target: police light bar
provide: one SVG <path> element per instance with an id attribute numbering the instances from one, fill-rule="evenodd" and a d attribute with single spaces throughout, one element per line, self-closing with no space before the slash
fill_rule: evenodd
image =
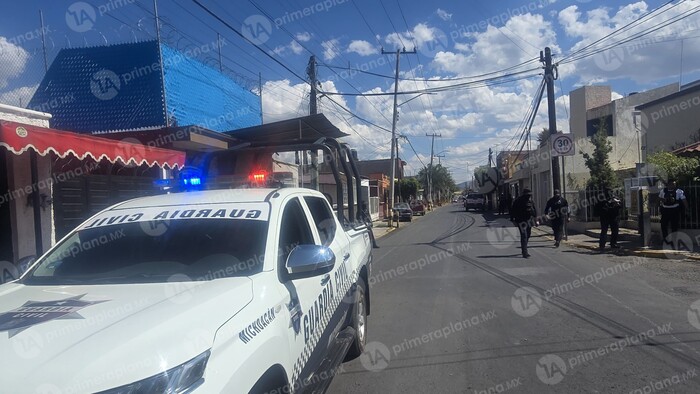
<path id="1" fill-rule="evenodd" d="M 249 175 L 249 179 L 251 182 L 258 183 L 264 183 L 266 180 L 267 176 L 267 172 L 265 171 L 257 171 L 255 172 L 254 172 Z"/>

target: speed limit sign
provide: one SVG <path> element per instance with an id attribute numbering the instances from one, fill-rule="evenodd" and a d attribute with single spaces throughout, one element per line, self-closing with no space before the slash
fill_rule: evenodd
<path id="1" fill-rule="evenodd" d="M 551 136 L 552 148 L 552 156 L 569 156 L 575 154 L 574 141 L 571 134 L 558 133 Z"/>

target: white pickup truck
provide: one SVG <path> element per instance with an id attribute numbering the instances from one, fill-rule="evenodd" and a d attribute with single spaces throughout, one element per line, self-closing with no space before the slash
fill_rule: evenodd
<path id="1" fill-rule="evenodd" d="M 169 393 L 322 392 L 327 388 L 339 363 L 362 353 L 366 339 L 366 320 L 370 304 L 371 241 L 367 227 L 342 226 L 323 194 L 307 188 L 218 190 L 172 194 L 131 200 L 111 207 L 90 218 L 37 260 L 19 280 L 0 286 L 0 391 L 10 393 Z"/>

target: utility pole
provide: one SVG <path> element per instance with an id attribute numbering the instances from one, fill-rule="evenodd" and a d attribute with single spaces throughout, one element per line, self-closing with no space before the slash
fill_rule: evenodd
<path id="1" fill-rule="evenodd" d="M 545 77 L 548 104 L 549 126 L 549 130 L 550 136 L 557 133 L 554 87 L 554 82 L 558 77 L 558 71 L 556 77 L 555 74 L 556 66 L 553 66 L 552 61 L 551 49 L 547 46 L 543 52 L 540 52 L 540 61 L 544 63 Z M 553 189 L 561 190 L 561 185 L 559 165 L 559 158 L 558 157 L 552 157 L 552 179 Z"/>
<path id="2" fill-rule="evenodd" d="M 398 107 L 397 103 L 399 71 L 400 55 L 403 54 L 417 54 L 415 48 L 411 51 L 406 51 L 405 47 L 404 49 L 391 52 L 385 51 L 382 47 L 381 54 L 396 54 L 395 83 L 394 90 L 393 111 L 391 145 L 391 168 L 390 173 L 391 177 L 390 182 L 389 226 L 393 228 L 393 208 L 394 204 L 396 159 L 396 128 Z"/>
<path id="3" fill-rule="evenodd" d="M 316 63 L 315 56 L 311 55 L 309 61 L 307 68 L 307 74 L 309 78 L 310 88 L 309 114 L 312 115 L 317 114 L 317 86 Z"/>
<path id="4" fill-rule="evenodd" d="M 440 154 L 435 156 L 437 157 L 439 161 L 438 165 L 442 166 L 441 165 L 441 158 L 447 157 L 444 154 Z"/>
<path id="5" fill-rule="evenodd" d="M 488 166 L 491 167 L 492 167 L 492 157 L 493 153 L 492 148 L 489 148 L 488 159 Z"/>
<path id="6" fill-rule="evenodd" d="M 437 134 L 433 133 L 434 134 L 425 134 L 429 137 L 432 137 L 431 144 L 431 154 L 429 170 L 427 174 L 428 180 L 428 191 L 429 195 L 428 196 L 429 208 L 431 208 L 433 203 L 432 192 L 432 175 L 433 169 L 434 147 L 434 143 L 435 137 L 441 137 L 441 134 Z"/>
<path id="7" fill-rule="evenodd" d="M 316 60 L 314 55 L 311 55 L 309 61 L 307 68 L 307 73 L 309 78 L 310 88 L 309 113 L 311 115 L 317 114 L 317 83 Z M 310 154 L 311 160 L 310 176 L 311 180 L 311 188 L 315 190 L 319 190 L 319 184 L 318 180 L 319 176 L 318 171 L 318 153 L 316 150 L 312 150 Z M 304 157 L 306 157 L 306 153 L 304 151 Z M 351 176 L 349 173 L 347 176 Z M 342 202 L 338 202 L 340 205 Z"/>

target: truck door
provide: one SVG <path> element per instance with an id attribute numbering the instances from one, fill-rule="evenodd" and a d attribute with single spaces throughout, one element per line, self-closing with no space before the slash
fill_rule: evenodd
<path id="1" fill-rule="evenodd" d="M 286 261 L 291 251 L 298 245 L 316 244 L 320 242 L 315 230 L 310 226 L 310 216 L 306 208 L 298 197 L 292 197 L 285 202 L 279 224 L 278 257 L 278 270 L 280 278 L 289 295 L 285 297 L 289 317 L 288 334 L 290 350 L 292 357 L 293 369 L 290 384 L 295 385 L 295 390 L 299 388 L 299 384 L 309 378 L 313 372 L 317 370 L 325 354 L 325 346 L 318 346 L 321 337 L 328 323 L 326 311 L 331 308 L 334 295 L 331 281 L 332 272 L 328 274 L 297 279 L 291 279 L 286 276 Z"/>

